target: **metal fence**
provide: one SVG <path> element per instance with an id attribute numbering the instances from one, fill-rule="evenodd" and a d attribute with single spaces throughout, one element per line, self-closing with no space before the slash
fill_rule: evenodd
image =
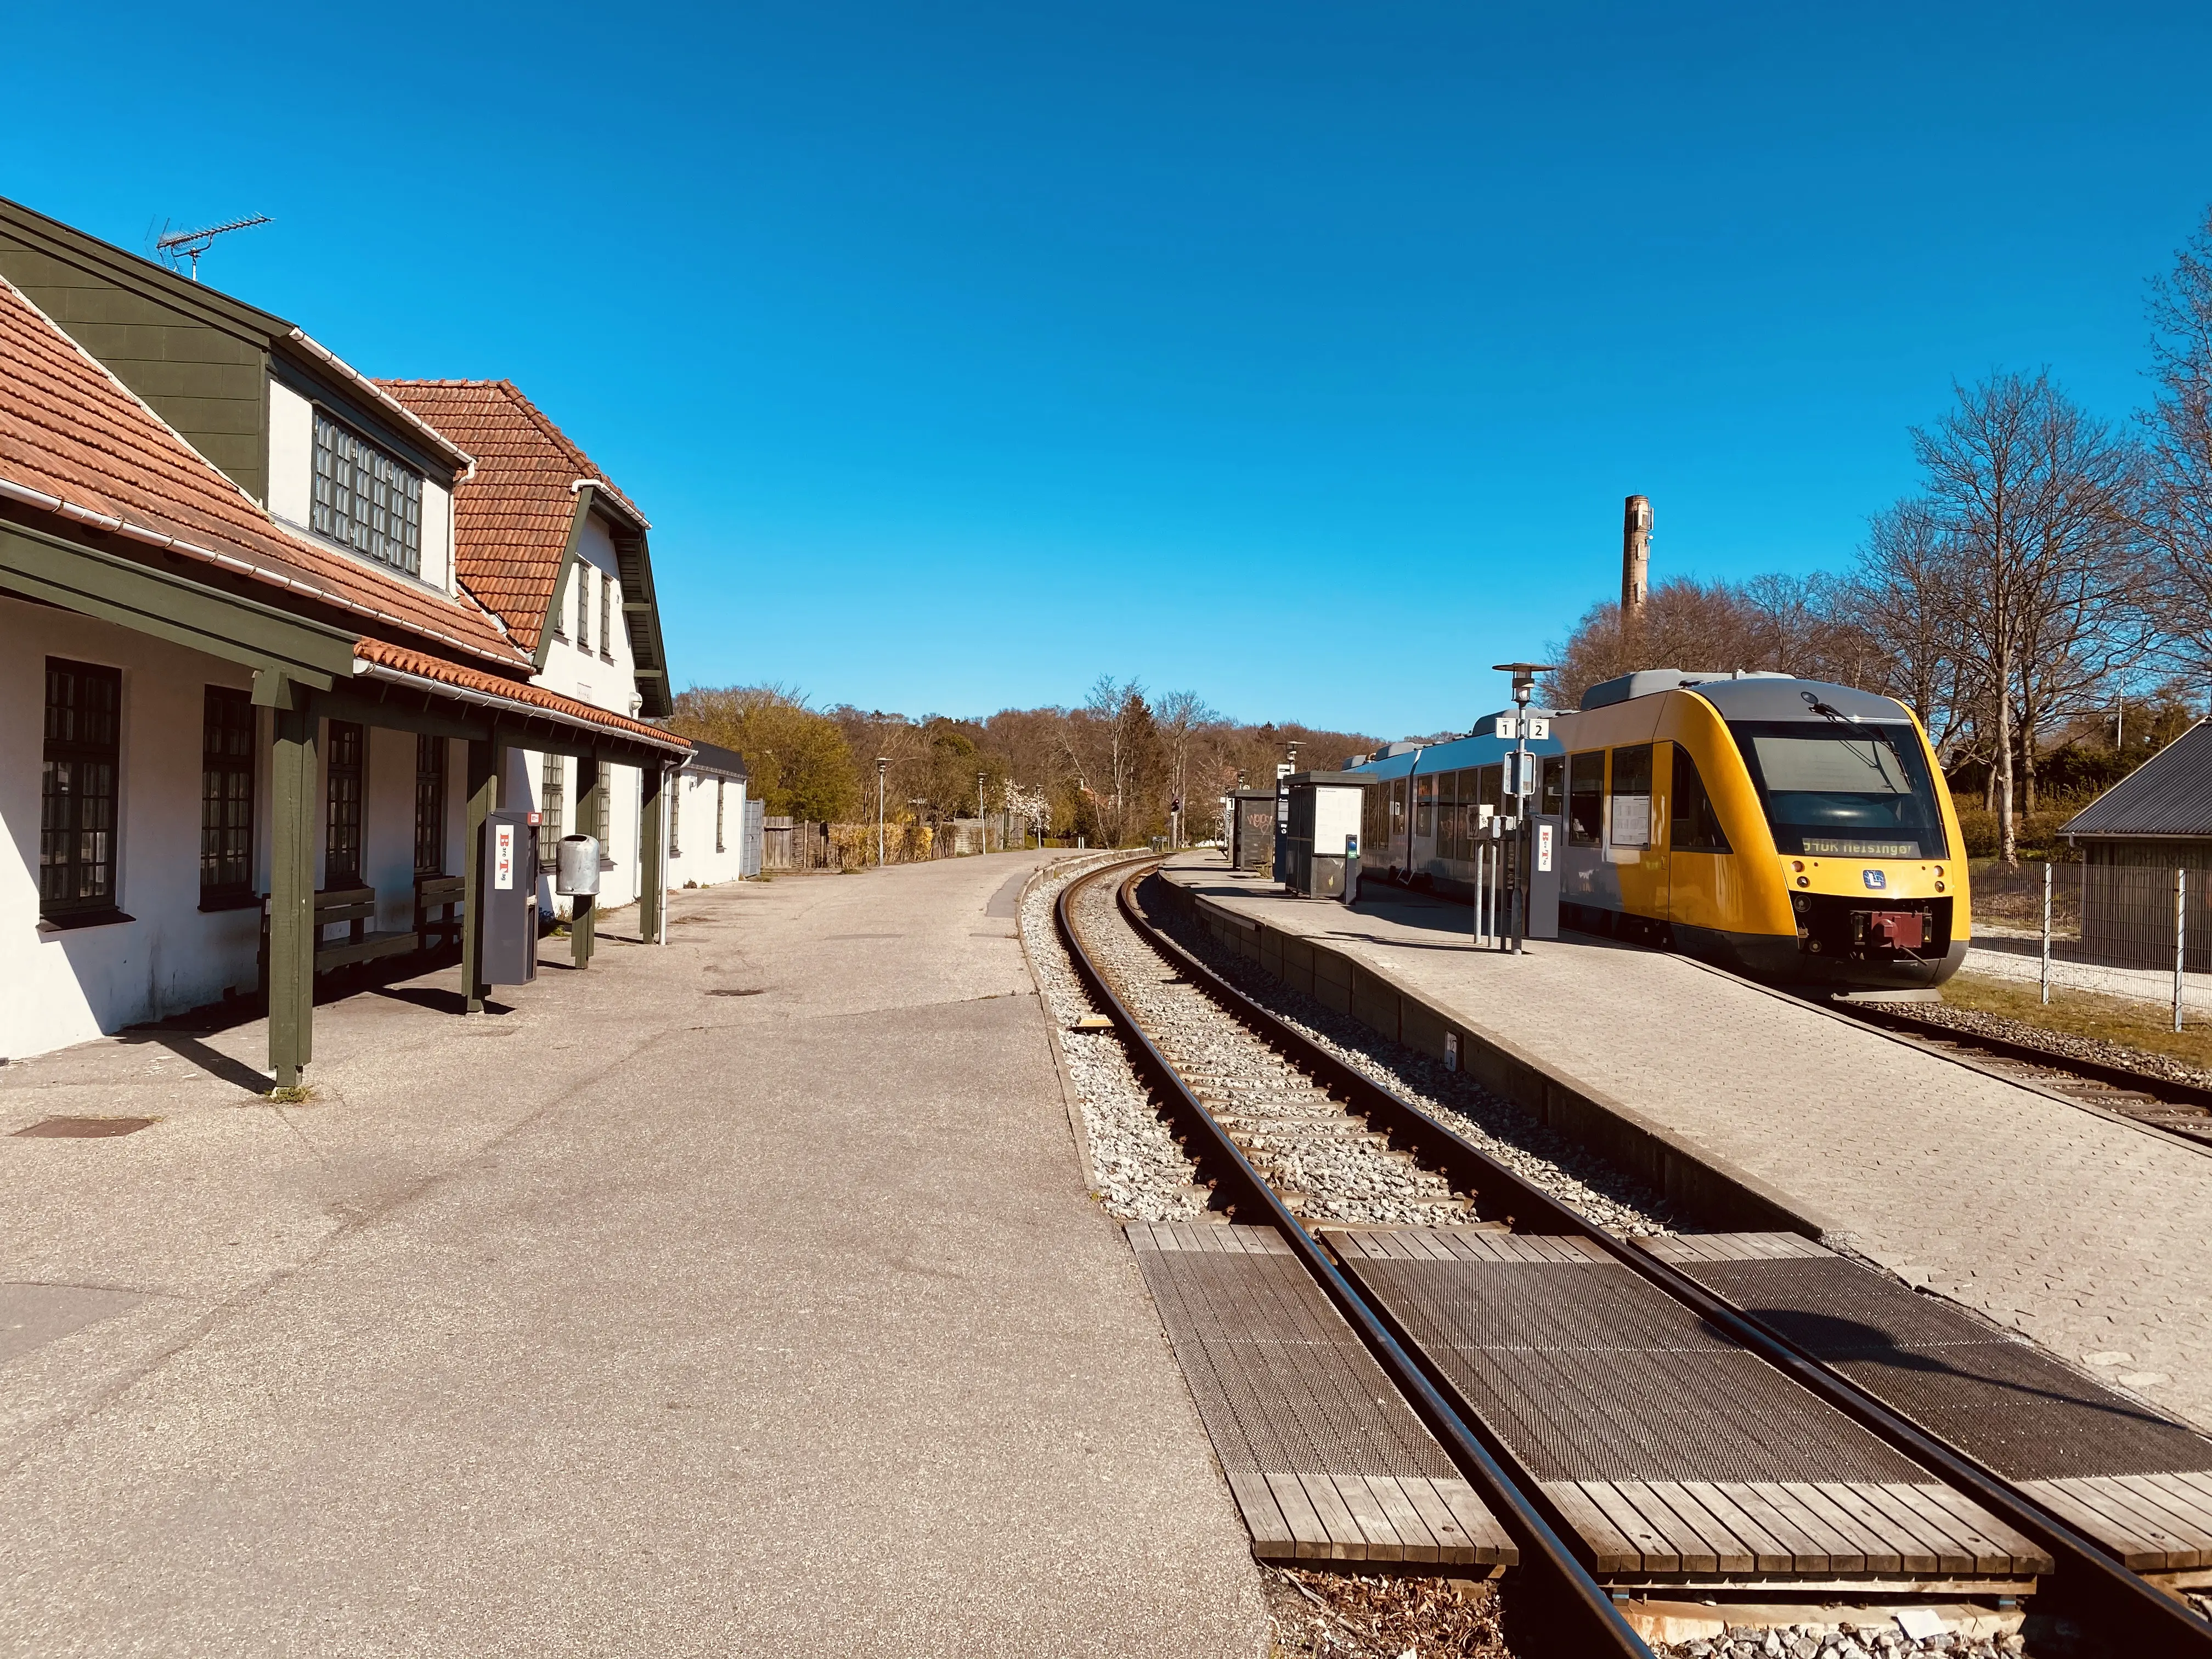
<path id="1" fill-rule="evenodd" d="M 2212 970 L 2212 870 L 2168 860 L 2159 863 L 2094 856 L 2081 866 L 2081 945 L 2082 954 L 2124 966 L 2171 968 L 2179 957 L 2186 970 Z"/>

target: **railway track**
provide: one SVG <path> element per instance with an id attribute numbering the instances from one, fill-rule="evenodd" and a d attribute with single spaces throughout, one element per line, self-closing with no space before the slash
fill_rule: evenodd
<path id="1" fill-rule="evenodd" d="M 1557 1505 L 1532 1498 L 1533 1486 L 1469 1404 L 1450 1372 L 1375 1291 L 1378 1280 L 1354 1236 L 1316 1237 L 1328 1225 L 1469 1227 L 1577 1242 L 1589 1257 L 1616 1263 L 2047 1551 L 2057 1565 L 2039 1593 L 2128 1651 L 2212 1654 L 2212 1627 L 2020 1489 L 1938 1442 L 1759 1319 L 1749 1316 L 1667 1260 L 1618 1237 L 1395 1091 L 1356 1069 L 1231 984 L 1150 920 L 1134 895 L 1152 860 L 1080 876 L 1060 891 L 1054 910 L 1059 931 L 1079 977 L 1116 1028 L 1216 1200 L 1239 1224 L 1273 1226 L 1480 1493 L 1521 1549 L 1517 1595 L 1535 1600 L 1560 1652 L 1649 1654 L 1557 1525 Z M 1105 881 L 1116 882 L 1114 915 L 1170 975 L 1279 1058 L 1278 1072 L 1235 1079 L 1211 1068 L 1203 1024 L 1173 1010 L 1145 1017 L 1075 919 L 1083 893 Z"/>
<path id="2" fill-rule="evenodd" d="M 2131 1067 L 2060 1053 L 2036 1045 L 1914 1017 L 1910 1006 L 1833 1002 L 1824 1005 L 1862 1022 L 1910 1038 L 1920 1046 L 1954 1059 L 1961 1059 L 2001 1076 L 2030 1085 L 2202 1146 L 2212 1147 L 2212 1089 L 2148 1074 Z"/>

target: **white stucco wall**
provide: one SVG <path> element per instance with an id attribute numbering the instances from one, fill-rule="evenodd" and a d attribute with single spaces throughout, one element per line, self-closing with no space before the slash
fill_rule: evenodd
<path id="1" fill-rule="evenodd" d="M 599 908 L 608 911 L 634 902 L 641 894 L 641 868 L 638 837 L 641 776 L 637 768 L 609 764 L 604 768 L 609 777 L 608 823 L 602 833 L 603 865 Z M 518 750 L 503 785 L 502 798 L 526 810 L 544 811 L 544 753 Z M 563 835 L 577 833 L 579 802 L 576 790 L 577 763 L 570 757 L 564 765 Z M 570 899 L 553 893 L 551 870 L 541 871 L 540 908 L 562 918 L 573 914 Z"/>
<path id="2" fill-rule="evenodd" d="M 0 597 L 0 1055 L 30 1055 L 221 999 L 227 986 L 249 992 L 256 986 L 259 917 L 258 909 L 199 912 L 199 798 L 204 686 L 250 687 L 251 673 L 239 666 L 70 613 Z M 116 896 L 131 921 L 59 932 L 40 927 L 37 889 L 43 746 L 44 662 L 49 654 L 120 668 L 122 690 Z M 257 883 L 266 884 L 266 804 L 257 811 Z"/>
<path id="3" fill-rule="evenodd" d="M 537 682 L 557 692 L 628 715 L 635 694 L 635 682 L 613 543 L 597 512 L 592 514 L 578 539 L 578 559 L 562 573 L 560 602 L 564 636 L 550 641 L 544 666 Z M 575 624 L 577 582 L 588 582 L 592 597 L 590 651 L 579 647 Z M 612 582 L 611 626 L 603 641 L 600 626 L 600 590 L 602 577 Z"/>
<path id="4" fill-rule="evenodd" d="M 678 851 L 670 858 L 670 885 L 677 889 L 691 883 L 702 887 L 739 878 L 745 783 L 739 779 L 724 781 L 722 848 L 716 850 L 716 789 L 718 778 L 686 772 L 678 776 L 675 787 L 680 799 Z"/>
<path id="5" fill-rule="evenodd" d="M 426 478 L 423 483 L 419 532 L 420 580 L 450 595 L 453 592 L 453 521 L 451 495 L 443 486 Z"/>
<path id="6" fill-rule="evenodd" d="M 249 670 L 88 618 L 0 597 L 0 1056 L 27 1056 L 221 1000 L 228 988 L 248 994 L 258 986 L 260 908 L 200 912 L 198 863 L 204 688 L 211 684 L 250 689 Z M 37 885 L 43 746 L 44 664 L 48 654 L 118 667 L 123 674 L 116 896 L 130 921 L 58 932 L 40 924 Z M 415 735 L 372 726 L 366 728 L 362 878 L 378 890 L 377 929 L 402 930 L 412 926 Z M 262 710 L 257 721 L 254 889 L 267 893 L 271 837 L 269 761 L 271 715 Z M 446 873 L 461 873 L 465 840 L 466 744 L 447 744 Z M 322 884 L 322 812 L 329 752 L 326 726 L 318 750 L 316 872 Z"/>
<path id="7" fill-rule="evenodd" d="M 269 434 L 268 509 L 271 515 L 303 531 L 310 525 L 313 495 L 313 407 L 309 401 L 272 376 L 269 383 Z"/>

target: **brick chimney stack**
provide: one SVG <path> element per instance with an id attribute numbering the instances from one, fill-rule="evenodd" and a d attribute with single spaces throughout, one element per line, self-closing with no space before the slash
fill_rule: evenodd
<path id="1" fill-rule="evenodd" d="M 1640 619 L 1645 606 L 1649 587 L 1649 543 L 1654 519 L 1649 499 L 1638 494 L 1627 496 L 1625 503 L 1620 605 L 1625 619 Z"/>

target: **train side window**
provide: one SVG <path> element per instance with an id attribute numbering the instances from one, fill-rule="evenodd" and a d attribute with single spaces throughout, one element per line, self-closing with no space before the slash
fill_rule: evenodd
<path id="1" fill-rule="evenodd" d="M 1481 768 L 1480 774 L 1479 794 L 1475 797 L 1480 805 L 1487 805 L 1497 811 L 1502 810 L 1502 764 Z"/>
<path id="2" fill-rule="evenodd" d="M 1652 845 L 1651 803 L 1653 773 L 1653 745 L 1646 744 L 1619 748 L 1613 751 L 1610 813 L 1610 842 L 1619 848 L 1644 848 Z"/>
<path id="3" fill-rule="evenodd" d="M 1543 757 L 1540 766 L 1540 791 L 1538 811 L 1541 816 L 1558 817 L 1564 810 L 1565 783 L 1565 757 L 1562 756 Z"/>
<path id="4" fill-rule="evenodd" d="M 1731 850 L 1713 804 L 1689 751 L 1678 742 L 1672 746 L 1669 827 L 1669 843 L 1674 851 L 1727 854 Z"/>
<path id="5" fill-rule="evenodd" d="M 1571 846 L 1599 846 L 1602 830 L 1605 755 L 1602 750 L 1569 757 L 1569 840 Z"/>
<path id="6" fill-rule="evenodd" d="M 1434 836 L 1436 826 L 1437 775 L 1431 775 L 1414 778 L 1414 809 L 1413 834 L 1417 839 L 1429 839 Z"/>

